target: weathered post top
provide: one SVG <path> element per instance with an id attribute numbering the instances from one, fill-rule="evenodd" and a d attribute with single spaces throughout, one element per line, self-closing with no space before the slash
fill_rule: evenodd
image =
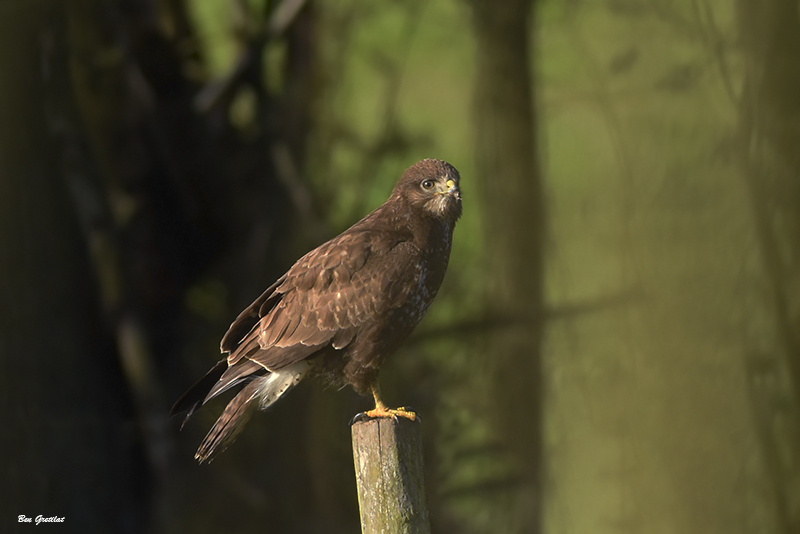
<path id="1" fill-rule="evenodd" d="M 352 427 L 352 437 L 361 521 L 363 534 L 430 534 L 430 527 L 425 496 L 420 422 L 400 417 L 395 419 L 382 418 L 356 422 Z"/>

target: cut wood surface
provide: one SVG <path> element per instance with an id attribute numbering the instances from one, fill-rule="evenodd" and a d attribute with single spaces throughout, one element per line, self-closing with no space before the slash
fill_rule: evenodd
<path id="1" fill-rule="evenodd" d="M 352 437 L 362 529 L 363 534 L 430 534 L 430 527 L 424 486 L 423 459 L 421 441 L 421 422 L 400 417 L 396 420 L 389 418 L 373 419 L 355 423 L 352 427 Z"/>

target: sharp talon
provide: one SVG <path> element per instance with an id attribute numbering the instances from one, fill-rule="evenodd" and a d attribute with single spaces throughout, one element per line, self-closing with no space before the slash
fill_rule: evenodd
<path id="1" fill-rule="evenodd" d="M 349 422 L 349 426 L 353 426 L 354 424 L 367 421 L 371 419 L 371 417 L 365 413 L 362 412 L 355 415 Z"/>
<path id="2" fill-rule="evenodd" d="M 411 406 L 407 406 L 405 407 L 400 407 L 395 410 L 396 413 L 413 421 L 420 421 L 421 423 L 421 418 Z"/>

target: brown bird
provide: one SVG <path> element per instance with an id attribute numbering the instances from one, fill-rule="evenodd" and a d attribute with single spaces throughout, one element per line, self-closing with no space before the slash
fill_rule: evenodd
<path id="1" fill-rule="evenodd" d="M 438 291 L 448 264 L 454 227 L 462 212 L 458 170 L 442 160 L 424 159 L 405 171 L 386 202 L 343 233 L 306 254 L 235 319 L 221 341 L 221 351 L 228 354 L 174 404 L 171 414 L 188 410 L 187 421 L 195 409 L 228 389 L 244 385 L 237 395 L 232 399 L 201 444 L 194 458 L 203 463 L 232 442 L 256 408 L 265 410 L 307 376 L 316 375 L 337 384 L 350 384 L 360 395 L 373 394 L 376 407 L 364 413 L 369 417 L 404 417 L 415 419 L 416 413 L 402 408 L 390 409 L 379 399 L 378 372 L 386 357 L 395 352 L 421 320 Z"/>

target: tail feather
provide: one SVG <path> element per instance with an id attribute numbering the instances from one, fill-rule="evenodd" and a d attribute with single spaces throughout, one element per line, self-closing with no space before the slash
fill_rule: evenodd
<path id="1" fill-rule="evenodd" d="M 222 359 L 202 378 L 177 400 L 170 411 L 170 415 L 175 415 L 184 411 L 188 412 L 183 421 L 181 427 L 182 428 L 197 408 L 203 405 L 209 392 L 218 382 L 221 377 L 228 366 L 226 359 Z"/>
<path id="2" fill-rule="evenodd" d="M 201 463 L 210 460 L 216 452 L 224 450 L 229 444 L 233 442 L 249 419 L 257 405 L 252 402 L 257 395 L 260 387 L 259 381 L 267 378 L 257 378 L 245 386 L 230 402 L 204 439 L 194 457 Z"/>
<path id="3" fill-rule="evenodd" d="M 204 404 L 213 398 L 234 387 L 238 386 L 240 383 L 248 381 L 258 376 L 262 376 L 268 373 L 264 367 L 253 361 L 248 359 L 244 359 L 231 366 L 220 376 L 218 381 L 210 390 L 203 401 Z"/>
<path id="4" fill-rule="evenodd" d="M 210 460 L 216 452 L 223 450 L 235 440 L 255 410 L 259 409 L 263 410 L 269 407 L 301 381 L 311 368 L 310 364 L 305 361 L 301 361 L 274 372 L 253 379 L 232 399 L 204 439 L 194 457 L 201 463 Z"/>

